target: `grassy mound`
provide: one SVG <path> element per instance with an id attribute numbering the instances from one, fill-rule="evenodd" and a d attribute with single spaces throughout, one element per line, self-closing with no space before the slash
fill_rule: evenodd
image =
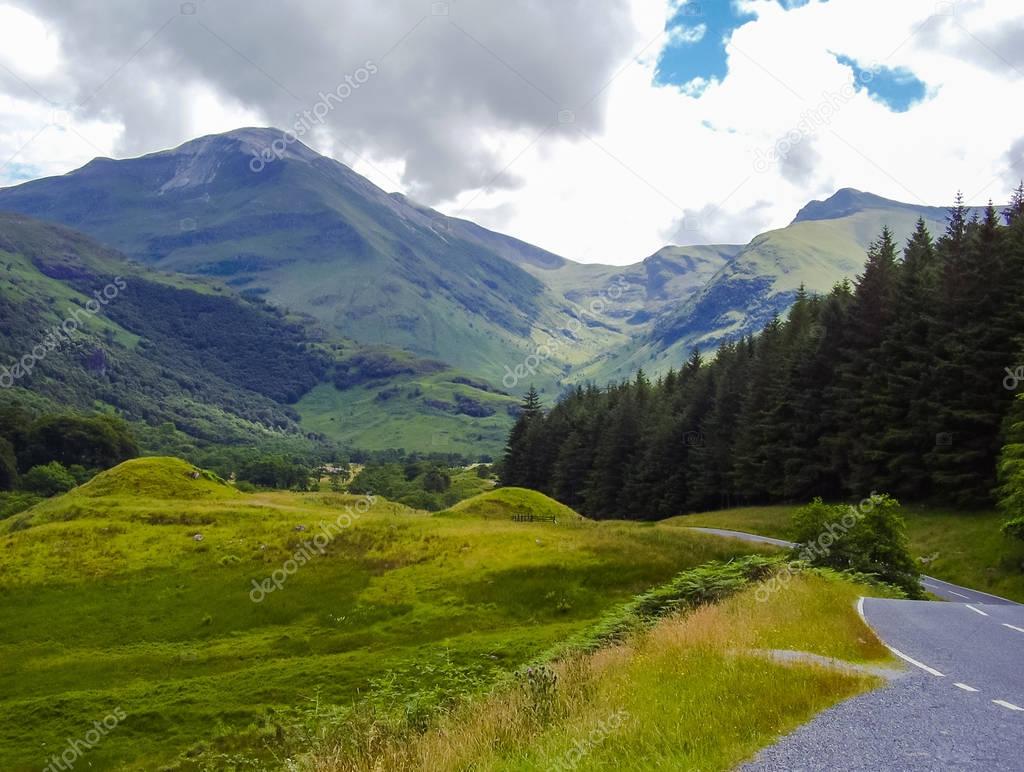
<path id="1" fill-rule="evenodd" d="M 180 499 L 189 500 L 233 497 L 239 495 L 237 491 L 215 475 L 180 459 L 168 457 L 154 457 L 129 460 L 98 475 L 89 482 L 73 491 L 72 496 L 94 498 L 113 496 L 130 496 L 151 499 Z"/>
<path id="2" fill-rule="evenodd" d="M 539 492 L 528 489 L 515 487 L 508 487 L 486 492 L 460 502 L 447 511 L 448 513 L 498 519 L 509 519 L 515 514 L 528 514 L 547 517 L 553 516 L 561 520 L 577 520 L 581 516 L 570 508 Z"/>

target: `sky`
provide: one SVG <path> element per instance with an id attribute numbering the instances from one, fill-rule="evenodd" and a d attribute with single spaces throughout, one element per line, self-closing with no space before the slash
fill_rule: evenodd
<path id="1" fill-rule="evenodd" d="M 1024 173 L 1024 132 L 1019 105 L 1024 104 L 1024 4 L 1016 0 L 525 0 L 390 0 L 303 0 L 271 4 L 232 0 L 104 0 L 0 0 L 0 187 L 73 170 L 97 156 L 130 157 L 174 146 L 196 136 L 252 125 L 292 129 L 308 146 L 347 164 L 379 186 L 582 262 L 632 264 L 667 244 L 745 243 L 762 231 L 785 226 L 806 202 L 848 186 L 915 204 L 947 205 L 959 189 L 970 203 L 1004 202 Z"/>

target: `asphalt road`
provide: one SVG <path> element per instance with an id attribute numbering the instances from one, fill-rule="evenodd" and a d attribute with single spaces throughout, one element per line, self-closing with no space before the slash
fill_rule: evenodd
<path id="1" fill-rule="evenodd" d="M 866 598 L 858 605 L 862 616 L 894 654 L 906 662 L 906 669 L 879 689 L 836 705 L 768 748 L 742 768 L 747 772 L 929 772 L 944 770 L 972 772 L 1024 772 L 1024 605 L 928 577 L 923 583 L 933 594 L 951 600 L 947 603 Z M 702 528 L 697 530 L 787 547 L 787 542 L 737 532 Z"/>
<path id="2" fill-rule="evenodd" d="M 946 582 L 923 574 L 922 583 L 927 590 L 938 597 L 953 602 L 1020 605 L 1013 601 L 997 596 Z M 722 529 L 698 527 L 690 527 L 690 530 L 731 538 L 735 538 L 753 542 L 770 544 L 782 547 L 790 547 L 795 546 L 794 542 L 737 531 Z"/>

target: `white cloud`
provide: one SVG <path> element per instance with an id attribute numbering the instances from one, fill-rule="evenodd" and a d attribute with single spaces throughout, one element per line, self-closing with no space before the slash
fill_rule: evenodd
<path id="1" fill-rule="evenodd" d="M 694 26 L 679 25 L 673 28 L 668 38 L 669 42 L 673 44 L 690 44 L 700 42 L 704 37 L 707 31 L 707 25 L 702 23 Z"/>
<path id="2" fill-rule="evenodd" d="M 493 18 L 470 0 L 451 0 L 449 21 L 429 16 L 430 3 L 406 1 L 399 14 L 352 3 L 307 0 L 288 12 L 237 14 L 234 26 L 220 23 L 228 4 L 200 4 L 198 18 L 226 41 L 179 17 L 147 44 L 167 6 L 125 0 L 119 27 L 93 16 L 92 4 L 68 0 L 25 0 L 22 14 L 0 5 L 0 61 L 14 76 L 0 71 L 0 166 L 0 184 L 16 183 L 31 174 L 63 173 L 98 154 L 136 154 L 239 125 L 266 123 L 286 126 L 303 104 L 272 83 L 267 72 L 287 90 L 331 88 L 352 66 L 364 38 L 379 57 L 384 42 L 408 36 L 377 80 L 304 141 L 354 168 L 387 190 L 401 189 L 449 213 L 468 217 L 574 259 L 627 264 L 654 252 L 669 238 L 690 241 L 745 241 L 763 229 L 785 225 L 805 202 L 847 185 L 903 200 L 945 205 L 959 187 L 974 200 L 1007 198 L 1022 133 L 1012 109 L 1024 96 L 1019 59 L 1024 43 L 1024 9 L 1012 0 L 963 0 L 951 15 L 936 16 L 935 0 L 833 0 L 786 9 L 774 0 L 743 0 L 758 17 L 736 31 L 727 47 L 729 74 L 686 89 L 653 83 L 658 53 L 671 39 L 664 26 L 679 2 L 663 0 L 609 0 L 604 13 L 583 2 L 559 4 L 559 11 L 510 11 Z M 929 86 L 928 98 L 904 113 L 894 113 L 853 86 L 853 74 L 831 52 L 912 72 Z M 757 163 L 796 130 L 800 138 L 774 164 Z M 96 98 L 52 125 L 54 111 L 96 93 Z M 559 109 L 573 110 L 573 120 L 558 120 Z M 701 23 L 685 34 L 709 34 Z M 465 33 L 440 25 L 458 22 Z"/>

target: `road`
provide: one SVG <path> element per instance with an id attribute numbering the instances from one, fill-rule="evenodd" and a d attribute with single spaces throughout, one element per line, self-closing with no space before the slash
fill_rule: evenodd
<path id="1" fill-rule="evenodd" d="M 1018 605 L 1013 601 L 997 596 L 946 582 L 923 574 L 922 583 L 927 590 L 938 597 L 953 602 L 963 602 L 989 604 L 1003 604 Z M 754 534 L 731 530 L 700 527 L 689 527 L 690 530 L 731 538 L 735 538 L 753 542 L 769 544 L 782 547 L 790 547 L 797 546 L 792 542 Z"/>
<path id="2" fill-rule="evenodd" d="M 923 582 L 931 592 L 951 603 L 865 598 L 857 606 L 864 619 L 893 653 L 907 663 L 906 670 L 879 689 L 834 706 L 759 754 L 742 769 L 746 772 L 933 772 L 937 770 L 1012 772 L 1024 771 L 1024 605 L 928 577 Z M 694 529 L 729 537 L 787 546 L 787 542 L 733 531 Z"/>

